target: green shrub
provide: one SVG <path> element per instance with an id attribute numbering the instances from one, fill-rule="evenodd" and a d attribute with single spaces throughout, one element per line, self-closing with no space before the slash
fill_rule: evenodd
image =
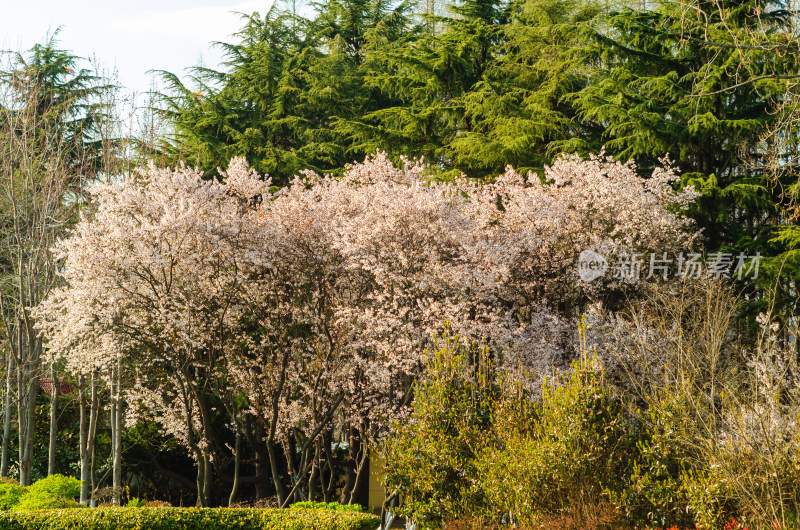
<path id="1" fill-rule="evenodd" d="M 516 524 L 537 525 L 541 516 L 569 515 L 580 518 L 588 515 L 604 502 L 609 490 L 615 491 L 621 487 L 621 479 L 628 474 L 628 465 L 635 447 L 619 405 L 607 393 L 597 378 L 593 360 L 573 364 L 573 371 L 543 385 L 541 401 L 535 402 L 521 392 L 508 392 L 514 386 L 502 385 L 508 387 L 497 407 L 494 420 L 494 441 L 482 454 L 478 464 L 484 491 L 494 519 L 498 520 L 504 514 L 509 514 Z"/>
<path id="2" fill-rule="evenodd" d="M 18 503 L 26 488 L 18 484 L 10 482 L 3 483 L 0 483 L 0 510 L 8 510 L 15 506 Z"/>
<path id="3" fill-rule="evenodd" d="M 133 507 L 133 508 L 146 506 L 147 502 L 143 499 L 140 499 L 136 497 L 130 497 L 126 505 L 126 507 Z"/>
<path id="4" fill-rule="evenodd" d="M 690 509 L 685 482 L 692 457 L 686 441 L 691 439 L 681 418 L 686 414 L 687 405 L 679 396 L 663 395 L 660 400 L 654 400 L 646 414 L 645 426 L 639 431 L 640 438 L 637 444 L 637 453 L 631 473 L 622 489 L 611 494 L 612 503 L 625 514 L 632 523 L 646 528 L 661 527 L 691 528 L 695 526 L 695 520 Z"/>
<path id="5" fill-rule="evenodd" d="M 57 474 L 45 477 L 33 483 L 28 489 L 28 493 L 40 494 L 44 494 L 71 499 L 73 499 L 80 494 L 81 485 L 81 481 L 75 478 Z"/>
<path id="6" fill-rule="evenodd" d="M 168 530 L 226 530 L 234 528 L 240 530 L 374 530 L 379 523 L 379 518 L 371 514 L 342 511 L 296 509 L 198 508 L 101 508 L 77 510 L 46 510 L 26 512 L 14 511 L 0 513 L 0 530 L 110 530 L 127 529 Z"/>
<path id="7" fill-rule="evenodd" d="M 331 502 L 327 503 L 323 502 L 304 501 L 290 505 L 290 508 L 325 510 L 337 511 L 358 512 L 366 512 L 366 509 L 362 506 L 358 504 L 340 504 L 337 502 Z"/>
<path id="8" fill-rule="evenodd" d="M 478 517 L 486 502 L 481 488 L 476 463 L 477 454 L 491 428 L 491 413 L 493 390 L 488 377 L 489 366 L 485 350 L 479 352 L 481 369 L 476 371 L 467 360 L 471 351 L 456 338 L 445 334 L 427 365 L 426 380 L 417 385 L 409 419 L 396 423 L 384 449 L 387 490 L 401 492 L 404 499 L 402 505 L 395 511 L 400 515 L 414 520 L 423 528 L 439 527 L 446 521 Z"/>
<path id="9" fill-rule="evenodd" d="M 75 500 L 46 493 L 34 493 L 26 492 L 22 496 L 17 504 L 12 509 L 18 511 L 47 510 L 77 508 L 83 507 Z"/>
<path id="10" fill-rule="evenodd" d="M 80 493 L 81 481 L 71 477 L 55 474 L 37 481 L 26 489 L 13 509 L 19 511 L 75 508 L 82 507 L 74 500 Z"/>

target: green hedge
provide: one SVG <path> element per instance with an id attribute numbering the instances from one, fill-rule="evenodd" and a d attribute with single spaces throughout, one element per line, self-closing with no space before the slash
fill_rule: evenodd
<path id="1" fill-rule="evenodd" d="M 366 509 L 362 506 L 358 504 L 341 504 L 337 502 L 331 502 L 327 503 L 323 502 L 304 501 L 291 504 L 288 508 L 295 509 L 302 509 L 325 510 L 335 511 L 358 512 L 366 512 Z"/>
<path id="2" fill-rule="evenodd" d="M 116 530 L 120 529 L 141 530 L 226 530 L 230 529 L 247 530 L 373 530 L 379 525 L 379 519 L 371 514 L 351 512 L 298 509 L 289 509 L 205 508 L 132 508 L 122 507 L 73 510 L 47 510 L 23 512 L 13 511 L 0 513 L 0 530 Z"/>

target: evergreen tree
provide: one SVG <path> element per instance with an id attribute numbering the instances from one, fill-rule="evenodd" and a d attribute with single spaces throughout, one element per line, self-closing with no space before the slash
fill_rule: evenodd
<path id="1" fill-rule="evenodd" d="M 465 110 L 464 96 L 476 88 L 493 69 L 502 35 L 499 28 L 508 22 L 507 5 L 493 0 L 465 0 L 451 7 L 452 15 L 445 17 L 427 17 L 432 23 L 425 32 L 420 26 L 392 45 L 376 49 L 368 59 L 369 75 L 365 77 L 370 87 L 380 90 L 389 104 L 363 117 L 360 128 L 354 127 L 356 137 L 360 140 L 364 150 L 384 149 L 396 156 L 425 157 L 429 162 L 443 169 L 453 168 L 453 155 L 444 147 L 457 138 L 469 133 L 476 127 Z M 441 33 L 429 31 L 436 27 L 443 28 Z"/>
<path id="2" fill-rule="evenodd" d="M 714 9 L 688 10 L 669 2 L 658 2 L 652 10 L 621 9 L 598 17 L 582 27 L 587 43 L 575 52 L 574 61 L 593 66 L 587 86 L 571 97 L 584 120 L 605 128 L 602 139 L 608 152 L 622 159 L 634 158 L 644 169 L 654 166 L 659 158 L 669 154 L 680 166 L 684 184 L 691 184 L 704 194 L 694 213 L 711 250 L 727 245 L 754 250 L 760 245 L 747 244 L 761 229 L 775 221 L 777 198 L 771 193 L 765 173 L 756 167 L 763 154 L 757 148 L 759 138 L 772 118 L 770 111 L 775 89 L 768 80 L 735 90 L 737 75 L 744 67 L 741 56 L 734 47 L 726 49 L 704 44 L 705 38 L 733 26 L 738 32 L 766 31 L 778 31 L 785 21 L 781 10 L 771 10 L 759 17 L 754 14 L 765 4 L 757 0 L 725 2 L 731 16 L 721 20 Z M 749 57 L 747 69 L 757 75 L 767 56 Z"/>
<path id="3" fill-rule="evenodd" d="M 191 79 L 199 89 L 188 88 L 175 74 L 161 72 L 171 92 L 164 97 L 168 114 L 174 122 L 176 132 L 167 150 L 173 160 L 184 159 L 200 167 L 210 176 L 233 156 L 244 156 L 260 172 L 270 174 L 276 183 L 285 184 L 302 169 L 321 171 L 337 170 L 353 160 L 364 158 L 367 153 L 356 146 L 348 129 L 342 124 L 372 110 L 377 100 L 366 86 L 360 66 L 373 33 L 379 31 L 391 35 L 406 24 L 402 5 L 393 7 L 381 1 L 342 0 L 318 6 L 319 14 L 313 21 L 273 8 L 263 17 L 257 14 L 247 16 L 237 44 L 223 44 L 227 59 L 223 73 L 204 68 L 193 68 Z"/>
<path id="4" fill-rule="evenodd" d="M 466 126 L 447 146 L 455 167 L 476 175 L 496 174 L 509 164 L 521 170 L 532 169 L 538 170 L 560 152 L 596 151 L 598 135 L 590 123 L 586 126 L 575 119 L 577 112 L 564 96 L 581 89 L 586 84 L 580 67 L 570 63 L 567 51 L 576 44 L 579 35 L 576 30 L 577 24 L 594 16 L 596 7 L 580 0 L 563 1 L 549 0 L 518 0 L 511 5 L 511 22 L 500 26 L 501 38 L 496 50 L 492 67 L 474 87 L 461 98 Z"/>

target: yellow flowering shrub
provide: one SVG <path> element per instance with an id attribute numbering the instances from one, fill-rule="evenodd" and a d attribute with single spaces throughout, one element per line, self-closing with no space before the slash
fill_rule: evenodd
<path id="1" fill-rule="evenodd" d="M 78 510 L 52 510 L 0 512 L 0 530 L 31 530 L 35 529 L 62 530 L 115 530 L 123 528 L 133 530 L 226 530 L 230 529 L 251 530 L 374 530 L 379 524 L 379 518 L 368 513 L 297 509 L 202 508 L 143 508 L 112 507 Z"/>

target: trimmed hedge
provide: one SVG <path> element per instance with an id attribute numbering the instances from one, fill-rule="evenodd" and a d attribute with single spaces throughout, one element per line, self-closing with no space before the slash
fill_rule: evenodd
<path id="1" fill-rule="evenodd" d="M 46 510 L 22 512 L 0 512 L 0 530 L 116 530 L 120 529 L 143 530 L 226 530 L 230 529 L 247 530 L 373 530 L 379 525 L 379 518 L 371 514 L 352 512 L 297 509 L 199 508 L 139 508 L 114 507 L 74 510 Z"/>
<path id="2" fill-rule="evenodd" d="M 294 509 L 302 509 L 325 510 L 337 511 L 356 512 L 366 512 L 366 509 L 362 506 L 358 504 L 341 504 L 337 502 L 331 502 L 327 503 L 323 502 L 304 501 L 290 504 L 289 508 Z"/>

